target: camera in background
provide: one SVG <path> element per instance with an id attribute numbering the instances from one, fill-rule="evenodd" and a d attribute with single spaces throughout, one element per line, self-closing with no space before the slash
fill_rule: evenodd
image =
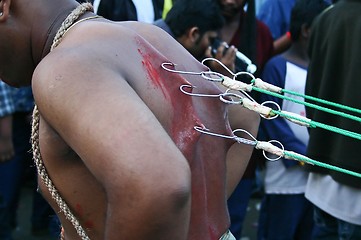
<path id="1" fill-rule="evenodd" d="M 249 58 L 239 51 L 236 52 L 235 66 L 235 70 L 236 72 L 240 72 L 245 71 L 250 73 L 253 74 L 256 72 L 257 68 L 258 67 L 254 64 L 252 62 Z M 219 39 L 215 39 L 211 47 L 212 49 L 212 54 L 215 55 L 219 46 L 222 44 L 225 46 L 225 49 L 223 54 L 227 51 L 229 47 L 227 43 L 222 41 Z"/>

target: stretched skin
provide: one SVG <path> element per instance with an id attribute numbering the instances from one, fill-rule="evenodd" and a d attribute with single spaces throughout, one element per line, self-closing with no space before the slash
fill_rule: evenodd
<path id="1" fill-rule="evenodd" d="M 40 147 L 45 166 L 55 185 L 78 219 L 91 239 L 219 239 L 229 226 L 226 204 L 227 193 L 226 186 L 226 158 L 229 148 L 237 148 L 232 141 L 200 134 L 194 130 L 193 126 L 204 126 L 217 133 L 231 135 L 226 106 L 215 98 L 198 98 L 185 95 L 178 90 L 181 84 L 190 84 L 197 87 L 194 91 L 204 93 L 220 93 L 219 87 L 197 76 L 179 75 L 162 70 L 161 64 L 165 62 L 177 63 L 176 68 L 197 72 L 206 69 L 177 43 L 157 28 L 137 23 L 111 23 L 105 20 L 82 22 L 68 32 L 59 46 L 38 65 L 33 78 L 33 91 L 41 115 L 40 128 Z M 69 222 L 59 213 L 65 232 L 65 239 L 80 239 Z M 50 196 L 45 186 L 41 184 L 41 190 L 54 208 L 60 211 Z"/>

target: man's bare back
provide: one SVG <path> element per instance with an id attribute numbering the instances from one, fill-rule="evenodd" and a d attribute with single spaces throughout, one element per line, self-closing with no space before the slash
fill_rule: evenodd
<path id="1" fill-rule="evenodd" d="M 220 93 L 219 89 L 214 85 L 199 77 L 184 78 L 161 68 L 161 64 L 165 62 L 177 63 L 177 67 L 199 72 L 206 69 L 174 42 L 169 43 L 158 37 L 156 49 L 145 39 L 128 28 L 129 23 L 123 26 L 95 21 L 75 27 L 65 35 L 60 45 L 44 60 L 46 64 L 40 65 L 34 79 L 34 92 L 37 99 L 43 99 L 38 104 L 41 115 L 46 116 L 42 121 L 40 144 L 45 166 L 59 191 L 79 219 L 82 226 L 88 230 L 90 239 L 104 239 L 103 233 L 108 231 L 109 226 L 107 220 L 110 214 L 118 224 L 105 239 L 116 239 L 120 236 L 128 236 L 133 239 L 141 239 L 147 234 L 144 228 L 165 227 L 164 223 L 154 223 L 153 216 L 146 217 L 150 207 L 161 216 L 169 214 L 183 234 L 176 236 L 168 235 L 174 239 L 184 239 L 187 228 L 190 202 L 186 194 L 190 178 L 188 165 L 181 153 L 189 160 L 192 177 L 192 204 L 191 225 L 189 235 L 190 239 L 218 239 L 226 230 L 229 225 L 225 202 L 225 158 L 226 150 L 232 142 L 226 142 L 222 139 L 202 135 L 194 130 L 195 126 L 208 127 L 217 132 L 230 134 L 230 129 L 226 121 L 225 105 L 216 99 L 193 98 L 182 93 L 178 88 L 183 84 L 197 86 L 197 91 L 211 93 Z M 114 46 L 99 47 L 96 40 L 94 45 L 83 46 L 87 38 L 93 38 L 86 28 L 98 28 L 102 36 L 108 34 L 110 38 L 116 39 L 119 47 L 114 52 Z M 173 206 L 177 214 L 165 213 L 160 214 L 165 206 L 161 199 L 163 194 L 167 195 L 169 190 L 178 192 L 184 199 Z M 68 239 L 74 239 L 76 234 L 68 222 L 62 219 Z M 98 70 L 88 75 L 89 66 L 73 65 L 85 61 L 81 59 L 87 59 Z M 97 58 L 102 59 L 101 55 L 113 55 L 104 63 L 97 63 Z M 153 203 L 142 210 L 142 203 L 137 204 L 139 199 Z M 114 206 L 107 202 L 110 198 L 117 199 Z M 55 69 L 48 70 L 49 64 L 59 64 Z M 57 62 L 61 59 L 74 59 L 74 62 Z M 62 114 L 58 115 L 53 109 L 62 109 Z M 139 31 L 146 31 L 148 27 L 140 26 Z M 62 90 L 51 93 L 51 87 Z M 137 212 L 143 212 L 140 220 Z M 87 51 L 93 47 L 94 54 Z M 132 223 L 136 211 L 136 222 Z M 124 28 L 116 31 L 112 28 Z M 128 38 L 133 41 L 121 41 Z M 80 34 L 84 39 L 77 38 Z M 179 187 L 173 190 L 173 185 Z M 142 232 L 135 229 L 142 228 Z"/>
<path id="2" fill-rule="evenodd" d="M 219 239 L 229 226 L 229 221 L 226 206 L 226 200 L 232 188 L 241 176 L 252 150 L 231 141 L 202 134 L 195 130 L 194 126 L 205 127 L 220 134 L 231 135 L 226 105 L 215 98 L 200 98 L 187 96 L 178 89 L 183 84 L 195 86 L 194 93 L 220 94 L 220 88 L 198 76 L 174 74 L 161 68 L 161 64 L 167 62 L 177 64 L 176 68 L 188 71 L 199 72 L 206 69 L 173 39 L 157 27 L 131 22 L 115 23 L 102 19 L 93 19 L 74 24 L 62 39 L 59 45 L 49 54 L 50 42 L 47 38 L 39 40 L 39 36 L 55 36 L 53 26 L 59 26 L 65 17 L 64 13 L 77 5 L 71 0 L 46 2 L 39 0 L 33 0 L 30 11 L 27 0 L 20 0 L 5 6 L 4 19 L 12 12 L 12 18 L 20 21 L 34 21 L 30 36 L 25 30 L 22 37 L 30 39 L 16 38 L 14 53 L 32 53 L 34 64 L 30 64 L 25 56 L 19 64 L 24 67 L 24 77 L 36 66 L 32 80 L 33 92 L 41 118 L 39 136 L 41 155 L 47 172 L 58 191 L 91 239 Z M 57 211 L 63 225 L 65 239 L 79 239 L 76 231 L 57 206 L 43 182 L 39 181 L 42 192 Z M 14 85 L 23 84 L 18 82 L 15 63 L 5 72 L 1 63 L 1 77 Z M 23 51 L 23 42 L 34 42 L 31 51 Z M 39 9 L 43 12 L 35 19 L 29 12 Z M 251 132 L 257 127 L 258 122 L 246 125 L 251 127 Z M 5 57 L 8 52 L 10 46 L 4 45 Z M 82 18 L 94 15 L 88 11 Z M 41 61 L 35 57 L 45 55 Z"/>

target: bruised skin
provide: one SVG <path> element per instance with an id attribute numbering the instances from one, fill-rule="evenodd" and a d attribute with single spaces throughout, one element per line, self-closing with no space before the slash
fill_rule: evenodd
<path id="1" fill-rule="evenodd" d="M 178 147 L 186 157 L 192 169 L 192 210 L 189 237 L 189 239 L 218 239 L 225 231 L 228 227 L 229 222 L 226 209 L 225 184 L 226 175 L 225 168 L 225 160 L 226 151 L 231 143 L 219 138 L 203 135 L 194 130 L 194 126 L 211 127 L 211 131 L 228 135 L 232 134 L 226 120 L 226 110 L 224 104 L 220 102 L 217 98 L 212 98 L 192 97 L 182 93 L 179 89 L 180 85 L 187 84 L 197 87 L 197 91 L 217 94 L 221 92 L 216 86 L 206 80 L 199 77 L 184 79 L 190 75 L 180 75 L 168 72 L 160 67 L 162 63 L 169 61 L 161 57 L 159 53 L 150 48 L 148 44 L 139 39 L 138 43 L 139 47 L 139 52 L 142 56 L 142 60 L 143 68 L 147 71 L 148 79 L 153 87 L 162 93 L 165 100 L 171 104 L 173 110 L 171 115 L 169 115 L 169 125 L 166 129 L 169 134 Z M 177 65 L 177 69 L 183 66 Z"/>
<path id="2" fill-rule="evenodd" d="M 201 134 L 194 130 L 194 126 L 204 126 L 217 133 L 230 135 L 231 131 L 228 124 L 226 106 L 216 98 L 191 97 L 182 93 L 178 88 L 183 84 L 188 84 L 198 87 L 193 92 L 212 94 L 217 94 L 221 92 L 216 85 L 205 80 L 198 76 L 182 75 L 169 72 L 161 68 L 161 64 L 165 62 L 172 62 L 177 64 L 177 69 L 182 69 L 188 71 L 200 71 L 206 69 L 193 58 L 188 58 L 178 52 L 178 48 L 171 50 L 156 43 L 151 38 L 145 39 L 134 33 L 133 37 L 134 41 L 125 46 L 133 55 L 128 57 L 132 59 L 131 67 L 124 68 L 125 63 L 119 63 L 119 71 L 152 112 L 186 158 L 191 169 L 192 192 L 191 205 L 191 215 L 188 239 L 194 240 L 198 239 L 217 240 L 226 230 L 230 226 L 226 206 L 226 195 L 225 191 L 226 177 L 226 167 L 225 156 L 233 141 Z M 91 239 L 102 239 L 105 228 L 106 206 L 106 199 L 104 190 L 100 184 L 91 174 L 77 154 L 73 152 L 59 135 L 49 126 L 45 120 L 41 118 L 40 131 L 40 145 L 46 168 L 62 196 L 80 221 L 81 225 L 85 228 Z M 60 214 L 61 220 L 65 230 L 66 239 L 77 239 L 72 225 Z M 53 207 L 58 213 L 59 210 L 42 183 L 41 185 L 42 191 Z M 80 183 L 87 182 L 86 186 Z"/>

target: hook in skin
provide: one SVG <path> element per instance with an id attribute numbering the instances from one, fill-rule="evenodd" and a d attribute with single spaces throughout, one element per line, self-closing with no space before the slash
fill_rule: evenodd
<path id="1" fill-rule="evenodd" d="M 211 71 L 210 70 L 206 71 L 194 72 L 186 71 L 171 69 L 165 66 L 171 66 L 175 67 L 176 65 L 177 64 L 166 62 L 164 63 L 162 63 L 161 66 L 164 70 L 174 73 L 183 74 L 195 75 L 199 75 L 203 77 L 205 79 L 211 81 L 217 82 L 221 82 L 223 81 L 225 76 L 223 74 Z"/>
<path id="2" fill-rule="evenodd" d="M 205 134 L 212 136 L 224 138 L 234 140 L 238 142 L 238 143 L 242 143 L 253 146 L 256 146 L 257 142 L 257 141 L 248 131 L 241 129 L 237 129 L 233 131 L 232 130 L 233 136 L 231 136 L 210 132 L 210 130 L 204 127 L 195 126 L 194 129 L 199 132 Z M 251 139 L 242 138 L 237 136 L 236 135 L 237 132 L 242 132 L 247 134 Z"/>
<path id="3" fill-rule="evenodd" d="M 193 89 L 197 87 L 195 86 L 194 86 L 186 84 L 185 85 L 181 85 L 179 88 L 181 92 L 187 95 L 195 97 L 212 97 L 219 98 L 223 103 L 230 104 L 241 104 L 242 102 L 243 97 L 237 94 L 228 92 L 228 89 L 225 93 L 215 94 L 208 94 L 194 93 L 186 91 L 184 88 L 188 88 Z M 235 101 L 230 97 L 235 97 L 240 99 L 240 101 Z"/>
<path id="4" fill-rule="evenodd" d="M 220 61 L 218 59 L 212 58 L 207 58 L 203 59 L 201 63 L 205 65 L 205 62 L 209 61 L 213 61 L 217 63 L 223 67 L 226 71 L 230 73 L 230 75 L 235 76 L 235 74 L 226 66 Z"/>

